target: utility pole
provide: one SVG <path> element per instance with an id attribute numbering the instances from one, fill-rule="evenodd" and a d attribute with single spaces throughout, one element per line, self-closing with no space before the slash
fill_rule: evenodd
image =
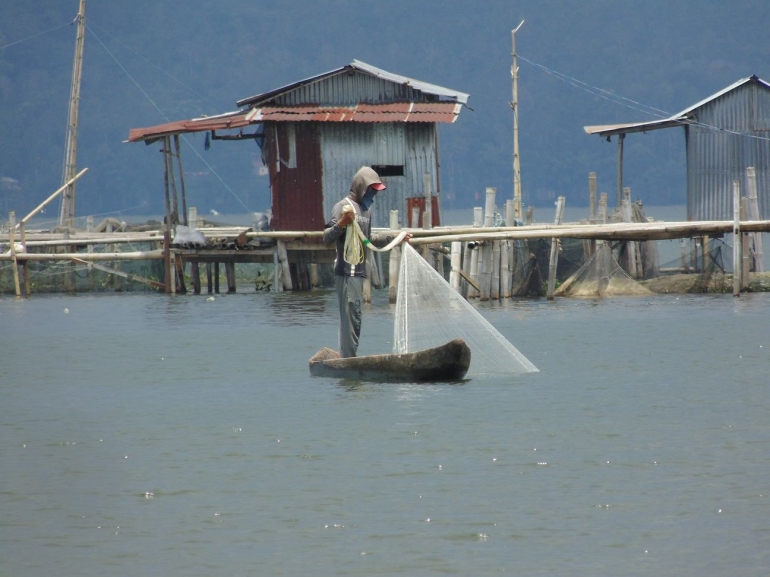
<path id="1" fill-rule="evenodd" d="M 77 167 L 77 140 L 78 118 L 83 57 L 83 51 L 85 32 L 85 8 L 86 0 L 80 0 L 78 14 L 76 18 L 77 24 L 76 44 L 75 49 L 69 107 L 62 184 L 70 182 L 75 175 Z M 59 226 L 72 226 L 75 214 L 75 184 L 73 180 L 66 188 L 61 197 L 59 220 Z"/>
<path id="2" fill-rule="evenodd" d="M 512 46 L 512 60 L 511 73 L 513 85 L 512 90 L 513 101 L 510 104 L 513 111 L 513 154 L 514 216 L 516 220 L 522 219 L 522 197 L 518 134 L 518 73 L 515 34 L 523 25 L 524 21 L 523 19 L 520 24 L 511 32 Z"/>

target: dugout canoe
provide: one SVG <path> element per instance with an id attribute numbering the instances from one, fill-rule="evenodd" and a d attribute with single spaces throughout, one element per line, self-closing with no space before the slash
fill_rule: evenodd
<path id="1" fill-rule="evenodd" d="M 397 354 L 386 354 L 344 358 L 340 358 L 338 352 L 325 347 L 318 351 L 309 361 L 310 375 L 315 376 L 389 382 L 417 382 L 454 381 L 463 379 L 470 365 L 471 351 L 462 339 L 455 339 L 440 346 L 411 353 Z"/>

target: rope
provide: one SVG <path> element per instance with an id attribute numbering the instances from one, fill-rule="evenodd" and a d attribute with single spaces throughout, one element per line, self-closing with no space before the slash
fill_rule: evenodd
<path id="1" fill-rule="evenodd" d="M 355 234 L 346 234 L 344 246 L 343 257 L 346 262 L 352 265 L 362 264 L 365 259 L 365 253 L 364 246 L 378 252 L 384 252 L 389 251 L 402 242 L 407 235 L 407 231 L 401 231 L 389 244 L 382 248 L 377 247 L 366 237 L 355 218 L 348 228 L 352 228 Z M 347 199 L 352 211 L 355 213 L 352 203 Z M 347 212 L 344 208 L 342 212 Z"/>

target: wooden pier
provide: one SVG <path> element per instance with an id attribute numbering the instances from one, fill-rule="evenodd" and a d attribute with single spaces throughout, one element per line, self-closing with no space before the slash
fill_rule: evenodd
<path id="1" fill-rule="evenodd" d="M 210 228 L 200 230 L 207 238 L 232 247 L 201 248 L 165 246 L 165 239 L 170 237 L 161 229 L 141 232 L 90 232 L 69 230 L 65 232 L 27 231 L 22 250 L 10 250 L 0 256 L 0 261 L 15 262 L 20 268 L 31 262 L 70 262 L 79 264 L 149 260 L 169 260 L 169 277 L 178 281 L 169 283 L 151 279 L 131 278 L 129 274 L 110 267 L 97 267 L 102 271 L 138 281 L 168 292 L 187 291 L 182 272 L 190 262 L 190 277 L 193 292 L 201 293 L 200 266 L 206 266 L 207 292 L 219 292 L 219 266 L 225 267 L 228 291 L 235 292 L 234 266 L 243 263 L 256 263 L 274 266 L 275 272 L 273 290 L 292 290 L 311 287 L 310 273 L 305 273 L 305 266 L 333 263 L 335 251 L 321 242 L 323 231 L 254 231 L 247 227 Z M 732 221 L 624 223 L 604 224 L 536 224 L 512 227 L 441 227 L 430 229 L 408 229 L 412 235 L 411 244 L 435 248 L 454 243 L 472 244 L 472 249 L 490 246 L 490 257 L 482 256 L 491 262 L 492 252 L 499 251 L 501 241 L 572 239 L 615 241 L 643 241 L 701 237 L 713 238 L 735 233 L 770 232 L 770 220 L 754 221 Z M 469 262 L 458 261 L 451 269 L 463 278 L 470 279 L 480 289 L 478 261 L 474 272 Z M 12 229 L 0 234 L 0 241 L 4 246 L 13 241 L 20 248 L 17 236 Z M 148 250 L 119 250 L 127 246 L 148 245 Z M 481 274 L 498 275 L 499 271 L 485 271 L 482 264 Z M 389 229 L 376 229 L 380 233 L 396 232 Z M 260 245 L 252 245 L 252 239 L 260 239 Z M 30 294 L 28 281 L 24 293 Z M 491 295 L 477 295 L 484 299 Z"/>

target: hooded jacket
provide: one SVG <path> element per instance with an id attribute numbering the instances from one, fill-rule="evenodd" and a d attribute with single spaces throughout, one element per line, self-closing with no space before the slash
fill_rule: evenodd
<path id="1" fill-rule="evenodd" d="M 353 177 L 349 193 L 345 198 L 334 205 L 329 222 L 325 226 L 323 240 L 326 245 L 335 243 L 336 255 L 334 269 L 335 275 L 346 276 L 358 276 L 366 278 L 366 262 L 359 265 L 352 265 L 344 261 L 343 253 L 347 229 L 337 225 L 342 216 L 342 210 L 345 205 L 350 204 L 354 207 L 357 222 L 365 236 L 377 247 L 382 247 L 388 244 L 393 237 L 389 235 L 371 235 L 371 216 L 369 210 L 364 210 L 361 202 L 368 188 L 373 184 L 382 183 L 378 175 L 371 167 L 362 167 Z"/>

